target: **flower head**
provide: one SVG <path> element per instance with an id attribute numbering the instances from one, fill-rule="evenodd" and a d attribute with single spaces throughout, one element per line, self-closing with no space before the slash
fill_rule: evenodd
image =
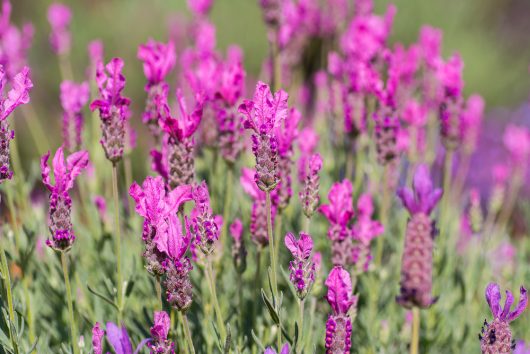
<path id="1" fill-rule="evenodd" d="M 297 239 L 292 233 L 288 233 L 285 237 L 285 245 L 291 253 L 294 259 L 289 265 L 290 273 L 290 281 L 295 287 L 296 293 L 300 299 L 304 299 L 310 290 L 315 280 L 315 265 L 312 259 L 313 241 L 309 235 L 301 231 L 299 239 Z"/>
<path id="2" fill-rule="evenodd" d="M 190 10 L 197 16 L 204 16 L 208 14 L 212 5 L 213 1 L 214 0 L 187 0 L 187 3 Z"/>
<path id="3" fill-rule="evenodd" d="M 123 325 L 121 328 L 109 321 L 106 325 L 106 329 L 107 339 L 116 354 L 137 354 L 140 350 L 148 341 L 148 338 L 139 343 L 136 349 L 133 351 L 132 343 L 126 328 Z"/>
<path id="4" fill-rule="evenodd" d="M 91 110 L 99 109 L 101 118 L 104 119 L 108 119 L 113 112 L 112 107 L 116 110 L 121 119 L 125 119 L 131 101 L 127 98 L 120 95 L 125 87 L 125 78 L 122 72 L 124 65 L 122 58 L 113 58 L 109 63 L 104 66 L 102 62 L 98 63 L 96 75 L 96 81 L 100 94 L 100 98 L 92 102 L 90 106 Z"/>
<path id="5" fill-rule="evenodd" d="M 462 74 L 464 64 L 459 54 L 453 54 L 446 63 L 441 62 L 439 65 L 437 74 L 440 81 L 444 89 L 444 94 L 448 97 L 457 97 L 461 96 L 464 84 Z"/>
<path id="6" fill-rule="evenodd" d="M 508 289 L 506 292 L 506 298 L 504 306 L 502 308 L 500 303 L 501 297 L 499 284 L 491 283 L 486 287 L 485 294 L 487 302 L 494 318 L 507 322 L 511 322 L 521 315 L 524 310 L 526 309 L 528 300 L 527 290 L 521 286 L 520 291 L 520 298 L 518 304 L 513 311 L 510 311 L 512 304 L 514 300 L 513 295 Z"/>
<path id="7" fill-rule="evenodd" d="M 313 241 L 309 234 L 302 232 L 300 233 L 300 237 L 298 240 L 292 233 L 288 233 L 285 237 L 285 245 L 295 259 L 306 260 L 310 258 L 312 252 L 313 246 Z"/>
<path id="8" fill-rule="evenodd" d="M 137 56 L 143 63 L 144 74 L 148 80 L 147 89 L 151 86 L 156 85 L 164 80 L 167 75 L 173 68 L 176 62 L 176 56 L 174 44 L 170 41 L 166 44 L 150 39 L 147 43 L 139 46 Z"/>
<path id="9" fill-rule="evenodd" d="M 347 225 L 354 214 L 352 197 L 353 187 L 349 180 L 346 179 L 341 182 L 334 183 L 329 192 L 328 197 L 330 204 L 320 205 L 319 211 L 327 218 L 330 223 L 345 226 Z"/>
<path id="10" fill-rule="evenodd" d="M 155 354 L 162 353 L 166 354 L 170 354 L 174 353 L 174 344 L 168 340 L 168 336 L 171 325 L 169 316 L 166 312 L 162 311 L 156 311 L 154 314 L 154 325 L 150 328 L 151 340 L 148 345 L 151 351 L 151 353 Z"/>
<path id="11" fill-rule="evenodd" d="M 289 354 L 290 351 L 288 343 L 285 343 L 278 354 Z M 277 354 L 276 350 L 270 347 L 267 347 L 264 352 L 263 354 Z"/>
<path id="12" fill-rule="evenodd" d="M 334 314 L 346 314 L 352 306 L 356 304 L 357 299 L 353 294 L 351 279 L 349 274 L 343 267 L 336 266 L 331 270 L 324 284 L 328 287 L 328 292 L 326 298 L 333 310 Z"/>
<path id="13" fill-rule="evenodd" d="M 512 159 L 516 166 L 520 166 L 524 167 L 527 160 L 530 155 L 530 130 L 525 127 L 511 124 L 506 127 L 503 138 L 504 145 L 510 154 Z"/>
<path id="14" fill-rule="evenodd" d="M 50 35 L 50 43 L 55 53 L 60 55 L 69 52 L 70 48 L 71 36 L 69 30 L 72 15 L 69 7 L 59 3 L 53 3 L 48 9 L 48 18 L 52 31 Z"/>
<path id="15" fill-rule="evenodd" d="M 239 112 L 245 116 L 244 125 L 246 129 L 251 129 L 258 134 L 267 133 L 271 132 L 273 128 L 278 128 L 287 117 L 288 113 L 288 105 L 287 107 L 288 96 L 286 92 L 282 90 L 272 94 L 268 85 L 260 81 L 258 83 L 252 100 L 245 100 L 239 107 Z"/>
<path id="16" fill-rule="evenodd" d="M 179 107 L 180 116 L 176 118 L 171 117 L 169 107 L 166 100 L 162 107 L 166 114 L 162 114 L 162 118 L 159 122 L 163 130 L 180 141 L 192 136 L 198 128 L 202 117 L 203 107 L 203 101 L 201 96 L 197 96 L 195 108 L 190 112 L 188 111 L 184 97 L 181 90 L 177 88 L 176 96 Z"/>
<path id="17" fill-rule="evenodd" d="M 95 354 L 103 354 L 103 350 L 102 341 L 105 334 L 104 330 L 100 329 L 100 325 L 97 321 L 92 330 L 92 345 L 94 353 Z"/>
<path id="18" fill-rule="evenodd" d="M 0 65 L 0 120 L 5 120 L 12 112 L 15 108 L 23 104 L 27 104 L 30 100 L 29 91 L 34 86 L 30 78 L 30 70 L 28 67 L 24 67 L 21 72 L 16 75 L 11 81 L 12 87 L 7 93 L 7 97 L 3 95 L 6 79 L 5 70 Z"/>
<path id="19" fill-rule="evenodd" d="M 398 190 L 397 194 L 400 199 L 411 215 L 414 214 L 421 213 L 430 214 L 442 196 L 442 189 L 434 189 L 427 165 L 422 165 L 417 166 L 413 181 L 413 187 L 412 189 L 405 187 Z"/>
<path id="20" fill-rule="evenodd" d="M 420 34 L 419 43 L 424 61 L 432 68 L 434 68 L 440 59 L 442 38 L 443 34 L 441 30 L 439 29 L 428 26 L 423 26 L 420 30 Z"/>

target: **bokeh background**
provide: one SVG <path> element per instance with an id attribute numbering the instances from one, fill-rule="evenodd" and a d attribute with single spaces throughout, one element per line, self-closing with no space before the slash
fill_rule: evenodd
<path id="1" fill-rule="evenodd" d="M 485 98 L 488 112 L 487 120 L 512 120 L 510 112 L 516 111 L 528 100 L 530 89 L 529 69 L 530 59 L 530 0 L 398 0 L 394 2 L 398 9 L 391 41 L 409 44 L 416 40 L 421 25 L 428 24 L 443 29 L 443 52 L 446 57 L 457 50 L 462 56 L 465 63 L 464 75 L 466 96 L 472 93 L 480 93 Z M 179 17 L 190 17 L 184 0 L 63 0 L 73 10 L 72 33 L 73 37 L 72 58 L 75 80 L 80 81 L 85 79 L 88 62 L 86 47 L 91 40 L 98 38 L 104 41 L 106 59 L 115 56 L 123 57 L 126 63 L 125 72 L 128 82 L 125 93 L 133 99 L 133 125 L 141 131 L 140 116 L 145 98 L 143 88 L 145 81 L 140 63 L 136 58 L 137 46 L 151 37 L 158 40 L 167 40 L 172 24 Z M 18 24 L 29 21 L 35 26 L 35 36 L 30 56 L 35 86 L 32 92 L 32 103 L 38 116 L 44 123 L 47 136 L 59 138 L 61 115 L 58 95 L 60 76 L 57 59 L 48 45 L 49 25 L 45 16 L 51 0 L 17 0 L 13 2 L 13 21 Z M 237 43 L 244 49 L 246 70 L 251 75 L 258 75 L 268 49 L 265 30 L 256 0 L 216 0 L 211 17 L 217 28 L 218 46 L 222 49 L 233 43 Z M 23 120 L 17 119 L 17 134 L 30 138 Z M 23 156 L 31 155 L 34 145 L 30 143 L 21 146 Z M 382 13 L 389 1 L 376 1 L 376 12 Z M 526 109 L 522 116 L 529 116 Z"/>

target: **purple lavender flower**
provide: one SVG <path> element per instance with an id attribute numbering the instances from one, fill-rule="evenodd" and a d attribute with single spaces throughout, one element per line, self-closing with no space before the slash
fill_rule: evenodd
<path id="1" fill-rule="evenodd" d="M 120 94 L 125 86 L 125 78 L 122 73 L 124 63 L 122 59 L 118 58 L 114 58 L 104 67 L 102 62 L 98 63 L 96 74 L 96 81 L 100 94 L 100 98 L 93 101 L 89 106 L 92 111 L 98 108 L 101 120 L 102 138 L 100 141 L 102 145 L 108 160 L 115 164 L 120 161 L 123 155 L 125 134 L 125 121 L 128 120 L 130 100 Z"/>
<path id="2" fill-rule="evenodd" d="M 148 94 L 146 104 L 146 108 L 143 114 L 143 122 L 148 125 L 151 132 L 156 139 L 160 139 L 159 110 L 157 97 L 165 90 L 164 83 L 165 78 L 175 65 L 176 61 L 176 55 L 173 42 L 170 41 L 166 44 L 150 40 L 147 43 L 139 46 L 137 56 L 143 63 L 144 73 L 148 81 L 145 90 Z"/>
<path id="3" fill-rule="evenodd" d="M 104 53 L 104 48 L 103 43 L 101 40 L 95 39 L 97 40 L 93 40 L 88 44 L 87 48 L 89 56 L 91 68 L 94 70 L 90 70 L 95 72 L 98 62 L 103 61 Z"/>
<path id="4" fill-rule="evenodd" d="M 351 235 L 350 223 L 354 214 L 352 197 L 353 187 L 350 181 L 346 179 L 341 182 L 334 183 L 329 192 L 328 197 L 330 204 L 325 204 L 320 206 L 319 210 L 328 220 L 330 224 L 328 231 L 328 237 L 331 241 L 332 245 L 332 261 L 334 265 L 340 265 L 345 266 L 350 263 L 351 259 L 352 245 L 352 240 L 349 236 Z"/>
<path id="5" fill-rule="evenodd" d="M 530 354 L 530 346 L 527 346 L 524 340 L 518 340 L 516 343 L 515 348 L 513 352 L 513 354 Z"/>
<path id="6" fill-rule="evenodd" d="M 0 66 L 0 185 L 7 179 L 11 179 L 13 173 L 10 169 L 10 141 L 14 139 L 14 131 L 9 128 L 9 123 L 7 119 L 14 109 L 20 105 L 28 103 L 30 99 L 29 92 L 33 85 L 29 77 L 30 73 L 30 69 L 26 67 L 13 78 L 11 91 L 10 89 L 4 98 L 4 90 L 6 81 L 5 72 L 2 66 Z"/>
<path id="7" fill-rule="evenodd" d="M 188 8 L 192 11 L 194 15 L 199 16 L 206 16 L 209 12 L 213 3 L 213 0 L 187 0 Z"/>
<path id="8" fill-rule="evenodd" d="M 94 354 L 103 354 L 103 346 L 102 341 L 105 334 L 105 333 L 100 327 L 100 325 L 97 321 L 92 330 L 92 345 Z"/>
<path id="9" fill-rule="evenodd" d="M 106 325 L 106 331 L 107 339 L 109 343 L 114 350 L 115 354 L 135 354 L 139 353 L 142 348 L 150 339 L 145 339 L 141 341 L 135 350 L 133 351 L 132 343 L 126 328 L 123 325 L 121 328 L 109 321 Z"/>
<path id="10" fill-rule="evenodd" d="M 60 97 L 63 110 L 63 134 L 64 146 L 67 151 L 72 151 L 77 150 L 81 147 L 82 141 L 83 118 L 82 111 L 83 108 L 88 101 L 90 93 L 89 84 L 85 82 L 78 84 L 71 81 L 65 81 L 61 83 L 60 90 Z"/>
<path id="11" fill-rule="evenodd" d="M 143 255 L 146 261 L 146 268 L 148 272 L 156 276 L 160 276 L 164 274 L 170 266 L 171 261 L 180 260 L 188 247 L 189 241 L 182 233 L 182 228 L 179 220 L 176 214 L 183 203 L 192 199 L 191 186 L 186 185 L 180 186 L 170 192 L 166 192 L 164 180 L 160 177 L 147 177 L 141 187 L 135 183 L 130 187 L 129 193 L 136 204 L 136 211 L 140 216 L 144 217 L 144 222 L 142 238 L 145 244 L 146 249 Z"/>
<path id="12" fill-rule="evenodd" d="M 357 302 L 357 297 L 352 294 L 352 286 L 349 273 L 340 266 L 334 266 L 324 284 L 328 287 L 328 292 L 326 298 L 332 309 L 332 313 L 328 318 L 326 325 L 326 335 L 325 342 L 326 354 L 341 354 L 350 352 L 351 344 L 351 337 L 352 327 L 351 320 L 348 314 L 351 307 L 355 307 Z"/>
<path id="13" fill-rule="evenodd" d="M 171 325 L 169 316 L 166 312 L 162 311 L 158 311 L 154 313 L 154 325 L 150 328 L 151 340 L 148 344 L 149 349 L 151 354 L 175 354 L 175 344 L 168 339 L 169 330 Z"/>
<path id="14" fill-rule="evenodd" d="M 309 161 L 315 153 L 318 145 L 319 139 L 318 135 L 312 127 L 306 127 L 300 132 L 298 141 L 298 145 L 300 152 L 300 156 L 298 162 L 298 176 L 299 182 L 304 183 L 306 179 L 308 171 L 308 167 Z"/>
<path id="15" fill-rule="evenodd" d="M 301 232 L 298 240 L 291 232 L 285 235 L 285 244 L 287 248 L 291 253 L 294 259 L 289 265 L 290 273 L 290 280 L 295 288 L 298 297 L 303 300 L 310 291 L 315 280 L 315 265 L 312 259 L 313 241 L 309 234 Z"/>
<path id="16" fill-rule="evenodd" d="M 186 219 L 186 227 L 192 238 L 193 245 L 201 250 L 204 255 L 208 255 L 212 253 L 216 242 L 219 237 L 220 229 L 212 212 L 208 187 L 205 181 L 193 187 L 192 194 L 193 199 L 195 202 L 195 207 L 192 211 L 191 216 L 191 220 Z"/>
<path id="17" fill-rule="evenodd" d="M 72 15 L 69 7 L 59 3 L 53 3 L 48 10 L 48 18 L 52 31 L 49 40 L 54 52 L 59 55 L 64 55 L 70 51 L 71 41 L 71 37 L 69 29 Z"/>
<path id="18" fill-rule="evenodd" d="M 322 167 L 322 159 L 320 154 L 316 153 L 310 157 L 309 161 L 308 172 L 305 173 L 305 179 L 303 182 L 303 189 L 299 194 L 302 205 L 302 209 L 304 213 L 307 218 L 311 218 L 316 209 L 317 209 L 320 198 L 319 193 L 320 178 L 319 173 Z"/>
<path id="19" fill-rule="evenodd" d="M 376 237 L 380 236 L 384 231 L 384 227 L 380 222 L 372 220 L 372 216 L 374 209 L 371 196 L 366 193 L 359 197 L 357 205 L 357 219 L 352 231 L 353 238 L 356 242 L 353 248 L 352 260 L 359 274 L 363 271 L 367 271 L 372 257 L 370 249 L 370 242 Z"/>
<path id="20" fill-rule="evenodd" d="M 501 296 L 499 285 L 491 283 L 486 287 L 485 296 L 493 316 L 493 321 L 488 323 L 485 319 L 479 338 L 481 342 L 481 349 L 483 354 L 506 353 L 511 353 L 513 346 L 512 334 L 509 323 L 521 315 L 527 306 L 528 298 L 527 291 L 522 285 L 520 289 L 520 298 L 518 304 L 514 310 L 510 311 L 514 299 L 512 293 L 507 290 L 505 304 L 502 309 L 500 304 Z"/>
<path id="21" fill-rule="evenodd" d="M 50 207 L 48 215 L 48 224 L 52 237 L 46 241 L 47 245 L 57 251 L 67 252 L 72 246 L 75 238 L 71 221 L 71 213 L 72 201 L 68 193 L 69 190 L 73 188 L 75 178 L 88 166 L 88 152 L 84 151 L 74 152 L 65 160 L 62 146 L 55 153 L 52 164 L 55 180 L 55 185 L 51 185 L 50 174 L 50 169 L 48 165 L 48 160 L 50 156 L 50 151 L 41 158 L 41 167 L 43 183 L 51 193 L 50 196 Z"/>
<path id="22" fill-rule="evenodd" d="M 235 268 L 241 274 L 245 271 L 246 267 L 246 259 L 247 253 L 244 242 L 243 235 L 243 225 L 240 219 L 235 219 L 229 228 L 231 239 L 232 237 L 232 256 Z"/>
<path id="23" fill-rule="evenodd" d="M 442 196 L 442 189 L 434 189 L 427 165 L 419 165 L 416 170 L 413 181 L 413 189 L 405 188 L 399 189 L 397 194 L 410 215 L 405 236 L 405 244 L 402 259 L 400 294 L 396 299 L 401 306 L 408 308 L 415 306 L 426 308 L 432 305 L 437 300 L 432 295 L 433 240 L 436 232 L 433 220 L 429 216 L 432 211 Z"/>
<path id="24" fill-rule="evenodd" d="M 264 247 L 268 245 L 269 241 L 267 230 L 267 221 L 266 198 L 265 192 L 258 188 L 258 187 L 254 181 L 255 171 L 248 168 L 242 168 L 241 173 L 240 182 L 244 190 L 253 200 L 251 211 L 250 230 L 252 240 L 259 246 Z M 271 214 L 272 222 L 274 223 L 276 212 L 276 208 L 273 203 L 271 206 Z"/>
<path id="25" fill-rule="evenodd" d="M 527 162 L 530 156 L 530 130 L 523 126 L 518 126 L 511 124 L 506 127 L 503 137 L 504 145 L 506 149 L 510 154 L 514 167 L 519 168 L 525 171 L 527 167 Z"/>
<path id="26" fill-rule="evenodd" d="M 203 100 L 201 96 L 196 96 L 196 104 L 194 109 L 191 113 L 187 110 L 185 100 L 179 88 L 176 93 L 177 100 L 180 110 L 180 117 L 174 119 L 170 114 L 170 110 L 167 101 L 167 90 L 162 96 L 160 104 L 161 116 L 159 123 L 164 132 L 168 133 L 167 143 L 166 150 L 166 156 L 163 155 L 164 147 L 158 154 L 164 161 L 160 164 L 165 166 L 169 184 L 171 188 L 181 185 L 192 183 L 194 178 L 194 158 L 193 154 L 194 142 L 193 135 L 197 130 L 202 117 L 203 107 Z"/>
<path id="27" fill-rule="evenodd" d="M 469 97 L 466 103 L 466 106 L 462 113 L 462 141 L 464 150 L 467 154 L 471 154 L 475 150 L 477 143 L 479 137 L 485 103 L 483 98 L 479 94 L 474 94 Z"/>
<path id="28" fill-rule="evenodd" d="M 256 159 L 256 173 L 254 179 L 259 188 L 264 191 L 272 191 L 280 181 L 280 174 L 278 168 L 279 161 L 278 160 L 279 148 L 277 138 L 272 130 L 279 127 L 287 117 L 288 111 L 287 103 L 288 99 L 287 93 L 282 90 L 272 95 L 269 86 L 262 82 L 258 82 L 253 100 L 246 100 L 239 106 L 239 112 L 245 115 L 244 128 L 253 130 L 252 141 L 253 145 L 252 149 Z"/>
<path id="29" fill-rule="evenodd" d="M 287 343 L 285 343 L 278 354 L 288 354 L 290 353 L 289 344 Z M 277 354 L 276 350 L 270 347 L 267 347 L 264 352 L 263 354 Z"/>
<path id="30" fill-rule="evenodd" d="M 93 197 L 93 202 L 97 209 L 99 217 L 102 224 L 104 224 L 107 222 L 108 218 L 106 201 L 104 197 L 100 195 L 97 195 Z"/>

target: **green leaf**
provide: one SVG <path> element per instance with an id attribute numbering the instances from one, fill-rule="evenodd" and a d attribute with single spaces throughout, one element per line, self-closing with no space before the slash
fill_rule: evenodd
<path id="1" fill-rule="evenodd" d="M 87 283 L 86 285 L 88 290 L 94 295 L 95 295 L 111 305 L 117 310 L 119 310 L 119 308 L 114 301 L 111 300 L 107 297 L 94 289 Z"/>
<path id="2" fill-rule="evenodd" d="M 269 299 L 266 295 L 263 289 L 261 289 L 261 292 L 262 298 L 267 307 L 268 311 L 271 316 L 272 319 L 277 326 L 279 323 L 279 317 L 273 305 Z"/>
<path id="3" fill-rule="evenodd" d="M 261 352 L 263 352 L 265 351 L 265 347 L 264 346 L 260 340 L 256 335 L 254 332 L 254 330 L 251 330 L 251 334 L 255 342 L 258 346 L 259 347 Z"/>

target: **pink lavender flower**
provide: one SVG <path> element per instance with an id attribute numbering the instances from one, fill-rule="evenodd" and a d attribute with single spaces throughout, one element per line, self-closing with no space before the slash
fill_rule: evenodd
<path id="1" fill-rule="evenodd" d="M 319 211 L 327 218 L 330 225 L 328 232 L 328 237 L 331 241 L 332 245 L 332 261 L 334 265 L 345 265 L 349 263 L 351 256 L 352 239 L 349 237 L 351 233 L 350 224 L 351 220 L 354 214 L 352 197 L 353 187 L 350 181 L 346 179 L 341 182 L 334 183 L 331 188 L 328 194 L 329 204 L 320 205 Z"/>
<path id="2" fill-rule="evenodd" d="M 323 162 L 320 154 L 316 153 L 310 157 L 309 161 L 308 172 L 305 172 L 305 179 L 303 182 L 303 189 L 299 194 L 302 205 L 302 209 L 304 213 L 307 218 L 311 218 L 318 206 L 320 199 L 319 194 L 320 178 L 319 173 L 322 167 Z"/>
<path id="3" fill-rule="evenodd" d="M 213 0 L 187 0 L 188 8 L 192 11 L 194 15 L 199 16 L 206 16 L 209 12 L 213 3 Z"/>
<path id="4" fill-rule="evenodd" d="M 318 135 L 312 127 L 306 127 L 300 132 L 298 142 L 298 146 L 300 150 L 300 156 L 298 162 L 298 176 L 299 182 L 303 183 L 306 179 L 308 170 L 308 164 L 313 155 L 317 151 L 315 150 L 318 145 L 319 139 Z"/>
<path id="5" fill-rule="evenodd" d="M 240 182 L 244 191 L 253 199 L 253 202 L 251 210 L 250 231 L 252 240 L 258 245 L 263 247 L 268 245 L 269 241 L 267 231 L 267 221 L 266 198 L 265 192 L 258 188 L 258 187 L 254 181 L 255 171 L 248 168 L 242 168 L 241 173 Z M 274 223 L 274 219 L 276 214 L 276 208 L 274 204 L 271 207 L 272 222 Z"/>
<path id="6" fill-rule="evenodd" d="M 134 351 L 131 340 L 126 328 L 123 325 L 121 328 L 109 321 L 106 325 L 106 330 L 107 340 L 116 354 L 135 354 L 139 353 L 142 348 L 150 339 L 145 339 L 141 341 Z"/>
<path id="7" fill-rule="evenodd" d="M 518 304 L 514 310 L 510 311 L 514 299 L 512 293 L 507 290 L 505 304 L 502 309 L 500 304 L 501 296 L 499 285 L 491 283 L 486 287 L 485 296 L 493 316 L 493 321 L 488 323 L 485 319 L 479 338 L 481 342 L 481 349 L 483 354 L 504 353 L 510 353 L 513 348 L 512 334 L 509 324 L 523 313 L 527 306 L 528 299 L 527 290 L 521 285 L 520 292 L 520 298 Z"/>
<path id="8" fill-rule="evenodd" d="M 69 7 L 59 3 L 53 3 L 48 9 L 48 18 L 52 31 L 49 38 L 52 48 L 56 54 L 61 55 L 68 53 L 70 51 L 71 41 L 71 35 L 69 29 L 72 15 Z"/>
<path id="9" fill-rule="evenodd" d="M 429 216 L 432 211 L 442 196 L 442 189 L 434 189 L 427 165 L 419 165 L 416 170 L 413 181 L 413 189 L 405 188 L 399 189 L 397 194 L 408 211 L 411 217 L 408 222 L 405 238 L 405 244 L 402 259 L 400 294 L 396 299 L 401 306 L 408 308 L 415 306 L 426 308 L 433 304 L 436 300 L 432 295 L 433 242 L 436 231 L 433 222 Z"/>
<path id="10" fill-rule="evenodd" d="M 428 66 L 432 68 L 435 68 L 439 62 L 441 53 L 441 49 L 442 37 L 443 35 L 441 30 L 428 26 L 423 26 L 420 30 L 420 34 L 419 43 L 423 59 Z"/>
<path id="11" fill-rule="evenodd" d="M 272 191 L 280 181 L 280 174 L 278 168 L 279 163 L 278 158 L 279 150 L 277 138 L 272 130 L 279 127 L 287 117 L 288 113 L 288 109 L 287 105 L 288 97 L 287 93 L 281 90 L 273 95 L 270 91 L 269 86 L 262 82 L 258 82 L 253 100 L 246 100 L 239 106 L 239 112 L 245 116 L 244 123 L 244 128 L 253 130 L 252 141 L 252 149 L 256 159 L 256 173 L 254 179 L 259 188 L 264 191 Z"/>
<path id="12" fill-rule="evenodd" d="M 530 352 L 530 346 L 527 346 L 525 342 L 522 340 L 518 340 L 516 343 L 515 348 L 513 352 L 513 354 L 529 354 Z"/>
<path id="13" fill-rule="evenodd" d="M 351 320 L 348 314 L 351 307 L 355 307 L 357 302 L 357 297 L 352 294 L 353 290 L 349 273 L 340 266 L 334 266 L 324 284 L 328 287 L 328 292 L 326 298 L 332 309 L 332 313 L 328 318 L 326 325 L 326 335 L 325 342 L 326 354 L 341 354 L 350 352 L 351 344 L 351 337 L 352 327 Z"/>
<path id="14" fill-rule="evenodd" d="M 525 127 L 511 124 L 506 127 L 503 138 L 504 145 L 510 154 L 513 162 L 514 166 L 525 169 L 526 163 L 530 155 L 530 131 Z"/>
<path id="15" fill-rule="evenodd" d="M 374 115 L 375 125 L 375 140 L 378 163 L 384 166 L 395 163 L 397 158 L 399 157 L 400 152 L 398 144 L 398 139 L 400 132 L 400 123 L 394 109 L 391 107 L 383 104 Z"/>
<path id="16" fill-rule="evenodd" d="M 82 142 L 83 119 L 82 110 L 89 98 L 90 92 L 89 86 L 87 82 L 77 84 L 71 81 L 62 81 L 60 88 L 60 97 L 63 110 L 63 137 L 65 149 L 68 151 L 78 150 L 81 146 Z"/>
<path id="17" fill-rule="evenodd" d="M 103 61 L 104 53 L 104 48 L 103 43 L 101 40 L 95 39 L 97 40 L 93 40 L 88 44 L 87 48 L 89 56 L 90 62 L 90 64 L 93 69 L 95 72 L 98 62 Z"/>
<path id="18" fill-rule="evenodd" d="M 122 59 L 118 58 L 114 58 L 104 67 L 102 61 L 98 63 L 96 74 L 96 82 L 99 89 L 100 95 L 99 99 L 94 100 L 89 106 L 92 111 L 98 108 L 101 120 L 102 137 L 101 142 L 107 158 L 114 164 L 120 161 L 123 155 L 125 134 L 125 121 L 128 120 L 130 100 L 120 94 L 125 86 L 125 78 L 122 73 L 124 63 Z"/>
<path id="19" fill-rule="evenodd" d="M 96 195 L 93 199 L 93 202 L 97 209 L 101 221 L 104 225 L 108 219 L 106 202 L 104 197 L 100 195 Z"/>
<path id="20" fill-rule="evenodd" d="M 243 237 L 243 225 L 240 219 L 235 219 L 231 225 L 229 229 L 232 240 L 232 256 L 235 268 L 240 274 L 244 272 L 246 268 L 246 257 L 247 253 L 244 242 Z"/>
<path id="21" fill-rule="evenodd" d="M 278 354 L 288 354 L 290 353 L 289 344 L 287 343 L 285 343 Z M 273 348 L 269 347 L 267 347 L 264 352 L 263 354 L 277 354 L 277 353 Z"/>
<path id="22" fill-rule="evenodd" d="M 292 255 L 294 260 L 290 262 L 289 268 L 290 270 L 290 280 L 295 288 L 298 297 L 303 300 L 310 291 L 315 280 L 315 265 L 312 259 L 313 241 L 310 235 L 303 232 L 301 232 L 298 240 L 292 233 L 287 233 L 285 237 L 285 245 Z"/>
<path id="23" fill-rule="evenodd" d="M 179 88 L 176 93 L 177 100 L 179 107 L 180 116 L 175 118 L 170 115 L 170 110 L 167 101 L 167 89 L 162 96 L 160 104 L 161 116 L 159 123 L 164 132 L 168 134 L 168 138 L 162 142 L 168 145 L 162 147 L 162 152 L 158 152 L 158 156 L 164 160 L 159 163 L 160 166 L 164 166 L 169 182 L 170 188 L 185 184 L 192 184 L 194 177 L 194 158 L 193 154 L 194 142 L 193 135 L 197 130 L 202 117 L 203 107 L 203 99 L 197 95 L 195 108 L 190 113 L 187 109 L 185 100 Z M 165 150 L 166 156 L 163 155 Z"/>
<path id="24" fill-rule="evenodd" d="M 147 177 L 141 187 L 135 183 L 130 187 L 129 193 L 136 204 L 136 212 L 144 218 L 144 222 L 142 238 L 145 244 L 145 251 L 143 255 L 146 261 L 146 268 L 148 272 L 159 277 L 165 273 L 173 262 L 180 261 L 187 249 L 190 241 L 182 232 L 182 227 L 176 213 L 185 202 L 192 199 L 191 186 L 186 185 L 180 186 L 169 192 L 166 192 L 164 180 L 160 177 Z"/>
<path id="25" fill-rule="evenodd" d="M 92 345 L 94 354 L 103 354 L 103 346 L 102 341 L 105 334 L 105 333 L 100 327 L 100 325 L 97 321 L 92 330 Z"/>
<path id="26" fill-rule="evenodd" d="M 148 344 L 151 354 L 175 354 L 175 344 L 168 339 L 169 329 L 170 331 L 171 324 L 169 316 L 166 312 L 162 311 L 158 311 L 154 313 L 154 325 L 150 328 L 151 340 Z"/>
<path id="27" fill-rule="evenodd" d="M 264 21 L 270 27 L 274 27 L 278 26 L 281 14 L 281 0 L 259 0 L 259 4 L 261 8 Z"/>
<path id="28" fill-rule="evenodd" d="M 13 78 L 11 90 L 7 91 L 7 96 L 4 97 L 4 90 L 6 82 L 6 77 L 4 69 L 0 65 L 0 184 L 7 179 L 11 179 L 13 173 L 10 169 L 10 141 L 14 139 L 14 131 L 9 128 L 9 123 L 7 119 L 16 107 L 28 103 L 30 99 L 29 92 L 33 85 L 29 77 L 30 73 L 30 69 L 26 67 Z"/>
<path id="29" fill-rule="evenodd" d="M 50 156 L 50 151 L 41 158 L 41 167 L 43 183 L 51 193 L 50 196 L 50 207 L 48 215 L 48 225 L 52 238 L 46 241 L 47 245 L 57 251 L 66 252 L 71 248 L 75 239 L 71 219 L 71 213 L 72 201 L 69 195 L 69 190 L 73 188 L 75 178 L 88 166 L 88 152 L 84 151 L 74 152 L 65 160 L 62 146 L 55 153 L 52 164 L 55 180 L 55 185 L 52 185 L 50 177 L 50 169 L 48 165 L 48 160 Z"/>
<path id="30" fill-rule="evenodd" d="M 371 196 L 366 193 L 360 196 L 357 205 L 357 219 L 352 231 L 352 235 L 356 243 L 353 248 L 352 260 L 356 267 L 357 272 L 367 271 L 372 257 L 370 249 L 370 242 L 376 237 L 380 236 L 384 231 L 384 227 L 380 222 L 372 220 L 372 216 L 374 209 Z"/>
<path id="31" fill-rule="evenodd" d="M 483 98 L 479 94 L 474 94 L 469 97 L 466 103 L 466 106 L 462 113 L 462 137 L 463 147 L 468 154 L 472 153 L 475 150 L 479 136 L 485 103 Z"/>

